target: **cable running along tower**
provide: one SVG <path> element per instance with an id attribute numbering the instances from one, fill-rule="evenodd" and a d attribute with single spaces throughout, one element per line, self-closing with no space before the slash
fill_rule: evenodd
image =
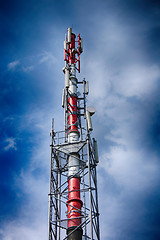
<path id="1" fill-rule="evenodd" d="M 98 162 L 98 158 L 97 143 L 95 139 L 91 137 L 92 126 L 91 117 L 94 113 L 94 108 L 86 106 L 86 95 L 88 95 L 88 83 L 84 78 L 81 82 L 76 78 L 76 73 L 80 71 L 80 55 L 83 51 L 82 39 L 79 34 L 76 42 L 76 35 L 72 33 L 72 29 L 68 27 L 67 35 L 64 44 L 64 54 L 65 66 L 63 69 L 65 76 L 65 88 L 63 89 L 62 106 L 64 109 L 64 131 L 54 132 L 53 120 L 52 118 L 51 141 L 50 180 L 49 203 L 49 223 L 48 240 L 81 240 L 83 239 L 100 240 L 99 219 L 97 188 L 97 182 L 96 169 Z"/>

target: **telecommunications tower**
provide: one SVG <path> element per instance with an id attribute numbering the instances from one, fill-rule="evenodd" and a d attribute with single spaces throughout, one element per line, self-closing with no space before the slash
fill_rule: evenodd
<path id="1" fill-rule="evenodd" d="M 93 138 L 91 138 L 92 126 L 91 117 L 95 112 L 94 108 L 86 106 L 86 96 L 89 92 L 88 83 L 84 78 L 81 82 L 77 78 L 76 73 L 80 71 L 80 55 L 83 51 L 82 39 L 78 33 L 78 40 L 70 27 L 68 29 L 64 45 L 64 54 L 65 66 L 63 69 L 65 76 L 65 88 L 63 89 L 62 106 L 64 109 L 64 130 L 57 132 L 54 131 L 53 120 L 52 118 L 51 141 L 50 180 L 49 201 L 49 228 L 48 230 L 49 240 L 83 240 L 100 240 L 99 218 L 96 169 L 98 162 L 98 158 L 97 141 Z"/>

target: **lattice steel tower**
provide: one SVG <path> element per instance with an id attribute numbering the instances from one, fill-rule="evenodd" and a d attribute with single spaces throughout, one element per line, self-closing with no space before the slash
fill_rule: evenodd
<path id="1" fill-rule="evenodd" d="M 98 201 L 97 190 L 97 182 L 96 169 L 98 162 L 98 158 L 97 143 L 95 139 L 91 137 L 92 126 L 91 117 L 94 113 L 94 108 L 87 108 L 86 103 L 86 95 L 88 95 L 88 82 L 84 79 L 80 82 L 76 76 L 76 72 L 80 72 L 80 55 L 83 51 L 82 39 L 78 33 L 78 39 L 76 42 L 76 35 L 72 33 L 72 29 L 68 28 L 67 36 L 64 42 L 64 54 L 65 66 L 63 70 L 65 77 L 65 87 L 63 90 L 62 106 L 64 109 L 64 131 L 55 132 L 52 119 L 51 140 L 50 182 L 49 203 L 49 240 L 63 240 L 67 239 L 72 240 L 90 239 L 99 240 L 100 238 Z"/>

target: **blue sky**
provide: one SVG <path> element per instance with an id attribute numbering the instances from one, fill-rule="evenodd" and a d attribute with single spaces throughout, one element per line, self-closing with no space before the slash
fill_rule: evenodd
<path id="1" fill-rule="evenodd" d="M 81 57 L 81 72 L 78 79 L 86 78 L 90 84 L 90 92 L 87 104 L 96 107 L 96 114 L 93 119 L 94 130 L 93 135 L 98 139 L 100 161 L 98 170 L 101 240 L 147 240 L 160 239 L 160 173 L 160 94 L 160 6 L 159 1 L 138 0 L 77 1 L 32 0 L 28 1 L 18 0 L 1 2 L 0 14 L 1 20 L 0 26 L 1 30 L 0 99 L 0 134 L 1 138 L 0 145 L 0 240 L 20 240 L 23 235 L 24 240 L 32 240 L 47 239 L 48 196 L 49 182 L 50 138 L 51 118 L 55 117 L 55 130 L 63 130 L 63 110 L 61 106 L 61 97 L 64 84 L 64 76 L 62 69 L 64 65 L 63 56 L 63 46 L 64 36 L 68 27 L 72 27 L 75 34 L 80 33 L 84 40 L 84 51 Z"/>

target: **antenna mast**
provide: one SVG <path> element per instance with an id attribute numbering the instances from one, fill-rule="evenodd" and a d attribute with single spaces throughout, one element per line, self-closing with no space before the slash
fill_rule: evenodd
<path id="1" fill-rule="evenodd" d="M 64 131 L 55 132 L 52 119 L 51 140 L 50 182 L 49 201 L 49 240 L 82 240 L 82 235 L 84 240 L 100 240 L 99 219 L 98 201 L 96 168 L 99 161 L 98 158 L 97 142 L 94 138 L 91 139 L 92 124 L 91 117 L 95 112 L 93 108 L 86 108 L 86 96 L 89 92 L 88 83 L 85 79 L 79 81 L 76 76 L 76 72 L 80 73 L 80 55 L 83 51 L 83 42 L 79 33 L 77 42 L 76 40 L 76 35 L 72 33 L 72 29 L 68 27 L 67 35 L 64 44 L 64 56 L 65 66 L 63 69 L 65 76 L 65 88 L 63 89 L 62 106 L 64 109 Z M 81 88 L 81 93 L 79 92 L 79 88 Z"/>

